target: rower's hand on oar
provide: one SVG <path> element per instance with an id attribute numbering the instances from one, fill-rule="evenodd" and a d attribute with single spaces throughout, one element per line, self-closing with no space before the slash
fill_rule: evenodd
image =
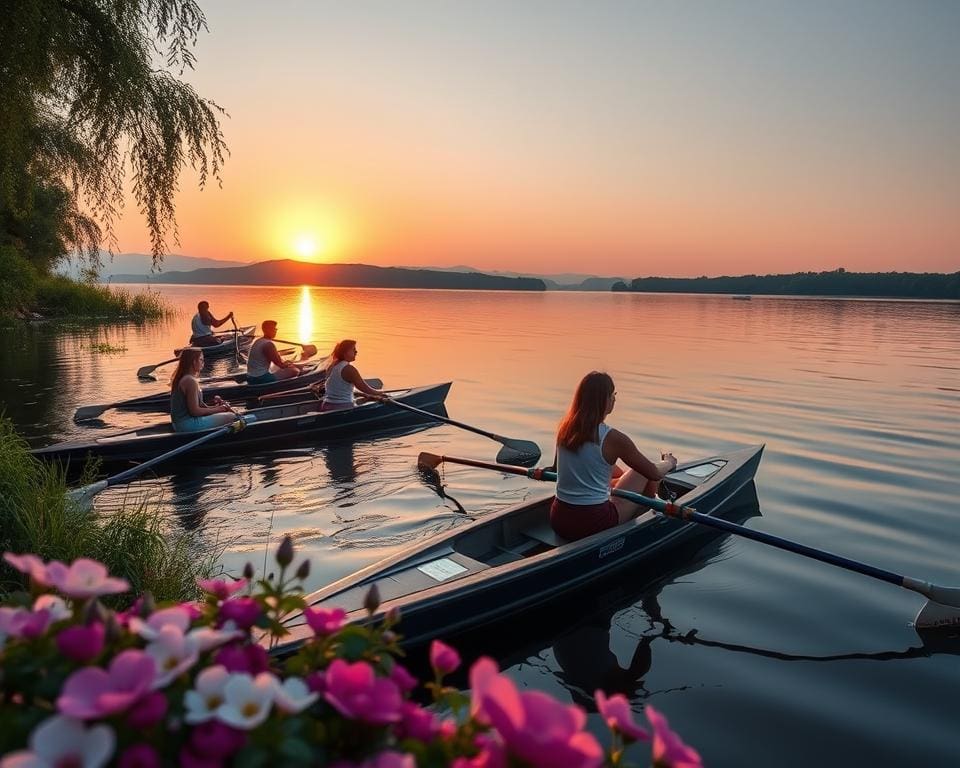
<path id="1" fill-rule="evenodd" d="M 677 458 L 670 452 L 661 452 L 661 459 L 666 461 L 670 461 L 672 466 L 671 465 L 670 471 L 675 470 L 678 464 Z"/>

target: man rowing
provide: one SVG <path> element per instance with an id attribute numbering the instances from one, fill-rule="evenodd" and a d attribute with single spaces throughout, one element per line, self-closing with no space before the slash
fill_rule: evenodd
<path id="1" fill-rule="evenodd" d="M 255 340 L 249 350 L 247 365 L 247 384 L 264 384 L 296 377 L 300 375 L 301 367 L 292 362 L 284 361 L 280 356 L 273 340 L 277 333 L 277 322 L 273 320 L 265 320 L 261 326 L 263 336 Z"/>
<path id="2" fill-rule="evenodd" d="M 190 341 L 190 346 L 198 347 L 213 346 L 221 342 L 214 333 L 214 328 L 218 328 L 234 317 L 232 311 L 222 319 L 217 319 L 210 310 L 208 302 L 204 300 L 198 303 L 198 311 L 192 319 L 192 335 Z"/>

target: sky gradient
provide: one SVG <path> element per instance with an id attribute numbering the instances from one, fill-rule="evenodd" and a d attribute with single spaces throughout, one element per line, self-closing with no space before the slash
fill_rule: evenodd
<path id="1" fill-rule="evenodd" d="M 960 3 L 874 0 L 734 2 L 449 2 L 259 2 L 200 0 L 211 29 L 197 43 L 197 68 L 185 77 L 230 113 L 222 126 L 231 152 L 220 187 L 199 191 L 188 173 L 178 197 L 179 254 L 246 261 L 285 257 L 391 265 L 471 265 L 478 268 L 538 272 L 580 272 L 623 276 L 767 273 L 822 269 L 940 271 L 960 270 Z M 135 205 L 128 205 L 118 229 L 120 251 L 147 251 L 150 244 Z"/>

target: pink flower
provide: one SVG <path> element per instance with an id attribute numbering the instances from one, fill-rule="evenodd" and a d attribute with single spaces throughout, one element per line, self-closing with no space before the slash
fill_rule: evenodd
<path id="1" fill-rule="evenodd" d="M 47 575 L 52 585 L 65 596 L 78 599 L 121 593 L 129 590 L 129 584 L 126 580 L 110 577 L 105 566 L 98 562 L 83 557 L 73 562 L 69 567 L 58 561 L 51 562 L 47 567 Z"/>
<path id="2" fill-rule="evenodd" d="M 599 713 L 610 729 L 621 733 L 625 737 L 635 741 L 640 740 L 647 741 L 650 737 L 646 730 L 635 723 L 630 706 L 625 696 L 617 694 L 607 698 L 603 691 L 598 689 L 595 693 L 595 697 Z"/>
<path id="3" fill-rule="evenodd" d="M 246 742 L 246 733 L 215 720 L 209 720 L 194 727 L 191 734 L 190 743 L 192 750 L 199 756 L 215 759 L 225 759 L 236 753 Z"/>
<path id="4" fill-rule="evenodd" d="M 475 737 L 474 743 L 481 751 L 473 758 L 460 757 L 455 759 L 452 764 L 452 768 L 507 768 L 507 757 L 502 744 L 488 734 L 482 733 Z"/>
<path id="5" fill-rule="evenodd" d="M 87 667 L 73 673 L 66 681 L 56 705 L 62 714 L 81 719 L 91 719 L 104 717 L 127 709 L 149 691 L 155 677 L 154 661 L 142 651 L 127 649 L 114 658 L 108 670 L 97 667 Z"/>
<path id="6" fill-rule="evenodd" d="M 22 637 L 32 639 L 43 635 L 52 622 L 52 617 L 50 611 L 45 609 L 31 612 L 27 611 L 21 617 L 21 621 L 18 634 Z"/>
<path id="7" fill-rule="evenodd" d="M 395 663 L 392 667 L 389 674 L 390 679 L 399 687 L 401 691 L 407 693 L 415 689 L 418 685 L 418 681 L 404 666 L 399 663 Z"/>
<path id="8" fill-rule="evenodd" d="M 245 672 L 252 675 L 256 675 L 269 669 L 269 657 L 263 646 L 250 644 L 242 645 L 234 643 L 221 648 L 217 653 L 212 663 L 223 666 L 230 672 Z"/>
<path id="9" fill-rule="evenodd" d="M 416 768 L 416 761 L 413 755 L 401 753 L 394 751 L 388 750 L 380 753 L 374 757 L 367 760 L 361 764 L 361 768 Z"/>
<path id="10" fill-rule="evenodd" d="M 248 583 L 247 579 L 231 580 L 229 581 L 221 579 L 197 579 L 197 585 L 204 591 L 220 600 L 225 600 L 229 598 L 234 594 L 244 589 Z"/>
<path id="11" fill-rule="evenodd" d="M 146 743 L 141 742 L 128 747 L 120 756 L 118 763 L 119 768 L 160 768 L 161 764 L 161 760 L 160 756 L 152 746 Z"/>
<path id="12" fill-rule="evenodd" d="M 691 747 L 685 744 L 680 738 L 669 726 L 668 720 L 651 705 L 647 705 L 645 709 L 647 717 L 653 729 L 653 763 L 658 768 L 702 768 L 702 760 L 698 753 Z"/>
<path id="13" fill-rule="evenodd" d="M 319 608 L 306 608 L 303 612 L 307 622 L 316 635 L 329 635 L 334 633 L 342 627 L 347 613 L 342 608 L 334 608 L 330 610 L 326 610 Z"/>
<path id="14" fill-rule="evenodd" d="M 326 688 L 326 672 L 317 670 L 311 673 L 305 679 L 308 689 L 312 692 L 321 694 L 325 692 Z"/>
<path id="15" fill-rule="evenodd" d="M 346 717 L 374 724 L 383 724 L 397 722 L 401 719 L 401 710 L 402 699 L 397 685 L 390 679 L 376 677 L 373 668 L 365 662 L 361 661 L 351 664 L 337 658 L 328 667 L 326 677 L 326 690 L 324 694 L 327 701 Z"/>
<path id="16" fill-rule="evenodd" d="M 183 746 L 178 754 L 178 760 L 177 764 L 182 768 L 220 768 L 224 765 L 223 760 L 216 758 L 210 758 L 199 756 L 191 749 L 187 746 Z"/>
<path id="17" fill-rule="evenodd" d="M 428 710 L 423 708 L 411 701 L 403 701 L 401 710 L 402 720 L 397 726 L 397 735 L 400 739 L 407 738 L 412 738 L 422 742 L 431 742 L 439 730 L 439 725 L 435 715 Z"/>
<path id="18" fill-rule="evenodd" d="M 489 723 L 498 731 L 510 752 L 534 766 L 600 766 L 603 761 L 603 751 L 594 737 L 583 729 L 586 723 L 586 715 L 580 707 L 560 703 L 545 693 L 535 691 L 519 693 L 510 679 L 500 674 L 495 662 L 488 658 L 482 658 L 475 663 L 470 672 L 472 695 L 471 709 L 480 721 Z"/>
<path id="19" fill-rule="evenodd" d="M 51 585 L 48 574 L 47 567 L 40 558 L 32 554 L 28 554 L 18 555 L 7 551 L 3 556 L 5 561 L 14 568 L 22 573 L 26 574 L 37 584 L 41 586 L 46 587 Z"/>
<path id="20" fill-rule="evenodd" d="M 73 661 L 82 664 L 90 662 L 102 652 L 104 646 L 105 632 L 104 626 L 98 622 L 88 626 L 80 625 L 71 626 L 59 632 L 56 639 L 57 647 L 62 654 Z"/>
<path id="21" fill-rule="evenodd" d="M 438 640 L 433 640 L 430 647 L 430 663 L 436 674 L 443 676 L 451 673 L 457 669 L 461 663 L 460 655 L 451 647 Z"/>
<path id="22" fill-rule="evenodd" d="M 132 617 L 129 621 L 129 626 L 132 631 L 149 641 L 156 640 L 164 627 L 170 626 L 178 630 L 181 635 L 187 631 L 191 623 L 190 616 L 187 610 L 179 605 L 154 611 L 145 621 L 138 617 Z"/>
<path id="23" fill-rule="evenodd" d="M 261 608 L 255 599 L 250 597 L 240 597 L 227 600 L 220 605 L 219 614 L 222 621 L 233 621 L 235 625 L 241 629 L 248 629 L 261 617 Z"/>
<path id="24" fill-rule="evenodd" d="M 129 726 L 138 729 L 150 728 L 160 722 L 166 714 L 168 707 L 168 702 L 166 696 L 160 692 L 156 691 L 145 696 L 131 708 L 127 716 L 126 721 Z"/>

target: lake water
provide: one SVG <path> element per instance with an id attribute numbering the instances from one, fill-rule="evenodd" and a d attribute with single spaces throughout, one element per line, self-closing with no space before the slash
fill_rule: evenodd
<path id="1" fill-rule="evenodd" d="M 960 304 L 913 302 L 625 294 L 451 292 L 289 288 L 161 286 L 161 293 L 183 313 L 171 323 L 89 330 L 42 324 L 7 336 L 0 344 L 0 401 L 32 444 L 40 445 L 86 432 L 71 421 L 75 407 L 161 390 L 164 383 L 141 384 L 133 371 L 164 359 L 186 339 L 196 300 L 207 297 L 218 316 L 232 309 L 241 325 L 277 319 L 280 338 L 314 342 L 324 351 L 342 336 L 359 339 L 358 370 L 390 387 L 454 381 L 447 405 L 450 416 L 508 436 L 537 441 L 550 461 L 554 429 L 581 375 L 592 369 L 608 370 L 615 378 L 619 403 L 607 422 L 630 433 L 648 455 L 669 448 L 682 460 L 762 441 L 767 446 L 746 525 L 941 584 L 960 585 Z M 960 749 L 956 731 L 960 709 L 960 638 L 920 637 L 909 624 L 923 599 L 899 589 L 745 540 L 719 537 L 702 549 L 647 567 L 493 631 L 480 631 L 462 642 L 469 651 L 491 651 L 518 683 L 587 705 L 596 686 L 627 693 L 638 713 L 646 702 L 656 705 L 711 765 L 957 765 Z M 225 568 L 237 572 L 247 560 L 262 568 L 266 549 L 288 533 L 314 561 L 309 587 L 317 587 L 425 537 L 465 522 L 465 517 L 421 480 L 414 463 L 420 450 L 494 460 L 497 443 L 445 425 L 411 434 L 266 453 L 241 461 L 195 463 L 173 476 L 149 478 L 134 487 L 159 499 L 175 524 L 197 531 L 210 547 L 223 547 Z M 445 487 L 472 515 L 484 515 L 548 490 L 535 482 L 467 468 L 447 468 Z M 111 426 L 132 427 L 142 416 L 107 412 Z M 122 355 L 90 351 L 96 341 L 127 347 Z M 106 508 L 126 491 L 113 489 L 99 497 Z M 595 712 L 590 727 L 602 732 Z"/>

